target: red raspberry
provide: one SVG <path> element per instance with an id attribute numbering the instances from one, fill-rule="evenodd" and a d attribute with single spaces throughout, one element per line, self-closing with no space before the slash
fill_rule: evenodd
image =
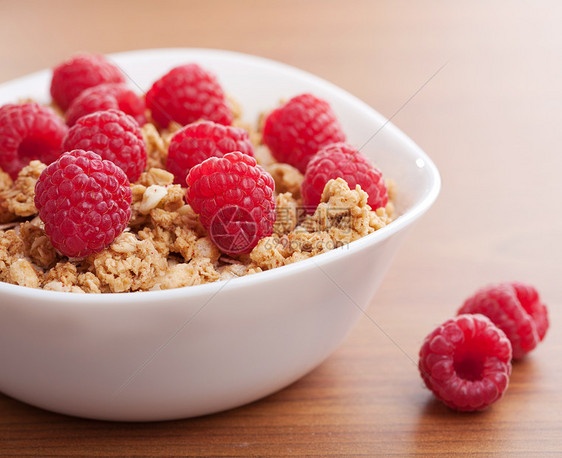
<path id="1" fill-rule="evenodd" d="M 121 71 L 115 65 L 111 63 L 102 55 L 89 54 L 78 54 L 54 68 L 53 73 L 50 90 L 52 98 L 62 110 L 66 110 L 73 100 L 85 89 L 104 83 L 120 83 L 125 82 L 125 78 Z"/>
<path id="2" fill-rule="evenodd" d="M 277 160 L 292 165 L 304 174 L 309 160 L 315 155 L 320 148 L 328 144 L 345 141 L 345 136 L 335 114 L 328 103 L 310 94 L 302 94 L 291 99 L 284 105 L 271 112 L 266 118 L 263 131 L 263 140 Z"/>
<path id="3" fill-rule="evenodd" d="M 422 379 L 435 396 L 451 408 L 461 411 L 472 411 L 484 409 L 501 398 L 508 385 L 511 372 L 511 345 L 505 334 L 486 317 L 478 314 L 472 315 L 460 315 L 445 322 L 426 337 L 420 350 L 419 368 Z"/>
<path id="4" fill-rule="evenodd" d="M 167 127 L 172 120 L 184 125 L 203 119 L 210 120 L 220 124 L 231 125 L 233 116 L 228 106 L 224 93 L 215 76 L 194 63 L 176 67 L 155 82 L 146 95 L 146 106 L 151 110 L 153 119 L 162 127 Z"/>
<path id="5" fill-rule="evenodd" d="M 222 158 L 212 156 L 191 169 L 186 180 L 188 187 L 185 199 L 199 216 L 201 222 L 218 248 L 230 255 L 249 253 L 261 238 L 271 235 L 276 216 L 275 212 L 274 181 L 270 174 L 258 165 L 254 158 L 240 152 L 226 153 Z"/>
<path id="6" fill-rule="evenodd" d="M 130 185 L 124 172 L 111 161 L 104 160 L 98 155 L 89 151 L 75 150 L 64 154 L 41 173 L 35 188 L 35 204 L 39 211 L 39 215 L 45 226 L 45 230 L 54 247 L 65 256 L 81 258 L 100 251 L 109 245 L 126 227 L 131 214 L 131 192 Z"/>
<path id="7" fill-rule="evenodd" d="M 132 116 L 138 123 L 141 126 L 146 123 L 145 110 L 145 101 L 123 83 L 105 83 L 86 89 L 72 101 L 66 113 L 66 119 L 67 125 L 72 126 L 82 116 L 96 112 L 111 109 L 118 109 Z"/>
<path id="8" fill-rule="evenodd" d="M 62 141 L 68 130 L 61 118 L 50 108 L 32 102 L 20 104 L 8 104 L 0 107 L 0 167 L 14 179 L 17 177 L 18 172 L 32 160 L 38 159 L 47 165 L 57 159 L 62 151 Z"/>
<path id="9" fill-rule="evenodd" d="M 381 172 L 358 150 L 345 143 L 338 143 L 325 146 L 311 159 L 307 168 L 301 188 L 303 203 L 309 213 L 313 213 L 320 201 L 325 185 L 330 179 L 343 178 L 353 190 L 357 184 L 368 194 L 368 203 L 373 210 L 386 205 L 388 200 L 387 188 Z"/>
<path id="10" fill-rule="evenodd" d="M 244 129 L 230 126 L 226 126 L 209 121 L 203 121 L 187 125 L 174 135 L 169 146 L 166 168 L 174 174 L 176 183 L 184 185 L 187 174 L 191 168 L 210 157 L 221 157 L 230 152 L 238 151 L 253 156 L 253 147 L 248 134 Z"/>
<path id="11" fill-rule="evenodd" d="M 81 117 L 69 130 L 63 142 L 63 147 L 66 152 L 75 149 L 81 149 L 95 152 L 105 159 L 110 160 L 123 169 L 131 182 L 135 182 L 146 167 L 147 158 L 146 147 L 139 125 L 132 117 L 118 110 L 113 110 L 100 111 Z"/>
<path id="12" fill-rule="evenodd" d="M 548 328 L 548 319 L 546 306 L 541 302 L 536 289 L 529 285 L 519 282 L 507 282 L 488 286 L 479 290 L 471 297 L 466 300 L 457 313 L 479 313 L 487 316 L 500 328 L 505 332 L 512 345 L 514 358 L 521 358 L 536 347 L 539 342 L 543 340 Z"/>

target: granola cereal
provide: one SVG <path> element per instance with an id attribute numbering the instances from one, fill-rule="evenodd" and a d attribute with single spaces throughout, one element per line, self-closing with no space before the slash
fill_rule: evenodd
<path id="1" fill-rule="evenodd" d="M 301 186 L 304 177 L 296 168 L 288 164 L 275 162 L 265 168 L 272 176 L 275 182 L 276 190 L 279 193 L 290 192 L 296 199 L 300 198 Z"/>
<path id="2" fill-rule="evenodd" d="M 326 252 L 355 240 L 383 227 L 390 222 L 385 209 L 379 209 L 377 213 L 372 211 L 367 203 L 367 194 L 358 186 L 351 191 L 344 179 L 338 178 L 327 183 L 322 197 L 322 201 L 313 215 L 305 217 L 300 225 L 285 233 L 278 231 L 271 236 L 262 239 L 250 254 L 251 259 L 255 265 L 263 270 L 267 270 L 296 262 Z"/>
<path id="3" fill-rule="evenodd" d="M 139 240 L 132 232 L 126 232 L 118 236 L 108 249 L 89 257 L 88 261 L 92 267 L 92 271 L 100 281 L 101 291 L 106 292 L 118 292 L 147 290 L 153 287 L 158 277 L 165 273 L 168 267 L 166 258 L 159 253 L 150 240 Z"/>
<path id="4" fill-rule="evenodd" d="M 0 237 L 0 281 L 10 282 L 9 270 L 12 264 L 13 264 L 18 260 L 24 258 L 24 245 L 22 240 L 18 233 L 12 228 L 2 232 L 2 237 Z"/>
<path id="5" fill-rule="evenodd" d="M 39 218 L 12 223 L 0 233 L 0 281 L 49 290 L 80 293 L 124 292 L 167 289 L 195 285 L 253 274 L 303 260 L 329 251 L 380 229 L 391 221 L 392 205 L 372 211 L 367 203 L 367 194 L 358 186 L 352 190 L 343 179 L 330 180 L 326 185 L 321 202 L 313 215 L 307 215 L 300 207 L 300 196 L 295 197 L 291 191 L 277 192 L 276 199 L 277 218 L 272 235 L 261 240 L 249 255 L 240 255 L 237 259 L 223 255 L 212 241 L 199 222 L 198 217 L 184 200 L 185 189 L 173 183 L 173 175 L 161 168 L 150 168 L 131 186 L 133 195 L 132 215 L 128 230 L 122 234 L 105 250 L 82 260 L 69 260 L 57 253 L 51 244 Z M 44 165 L 35 161 L 20 173 L 18 178 L 3 195 L 9 196 L 4 208 L 23 208 L 25 202 L 33 202 L 33 185 Z M 279 190 L 290 189 L 288 176 L 298 177 L 299 172 L 281 164 L 276 167 Z M 24 216 L 13 212 L 10 219 Z"/>
<path id="6" fill-rule="evenodd" d="M 4 223 L 12 221 L 20 217 L 26 217 L 34 215 L 38 213 L 33 200 L 35 185 L 39 176 L 46 166 L 39 161 L 35 160 L 30 162 L 28 166 L 24 167 L 19 173 L 17 178 L 10 187 L 0 191 L 0 223 Z M 8 183 L 7 180 L 3 180 L 4 186 Z"/>
<path id="7" fill-rule="evenodd" d="M 59 256 L 52 245 L 41 224 L 34 224 L 35 220 L 33 221 L 26 221 L 19 226 L 19 231 L 23 244 L 24 255 L 29 258 L 36 266 L 46 269 L 53 265 L 59 258 Z"/>

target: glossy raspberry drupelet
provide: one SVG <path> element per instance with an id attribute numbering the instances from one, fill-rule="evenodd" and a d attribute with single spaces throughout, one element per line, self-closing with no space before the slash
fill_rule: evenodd
<path id="1" fill-rule="evenodd" d="M 521 358 L 536 347 L 539 342 L 543 340 L 549 325 L 546 306 L 542 303 L 536 289 L 530 285 L 520 282 L 506 282 L 487 286 L 477 291 L 474 295 L 467 299 L 459 310 L 458 314 L 471 313 L 478 313 L 488 316 L 498 327 L 503 330 L 511 342 L 513 350 L 513 358 Z"/>
<path id="2" fill-rule="evenodd" d="M 50 91 L 52 98 L 62 110 L 66 110 L 75 98 L 85 89 L 105 83 L 121 83 L 125 82 L 125 78 L 121 71 L 113 64 L 101 55 L 83 53 L 78 54 L 63 62 L 54 68 L 51 82 Z"/>
<path id="3" fill-rule="evenodd" d="M 60 117 L 56 115 L 54 111 L 47 107 L 42 106 L 33 102 L 20 104 L 8 104 L 0 107 L 0 167 L 14 179 L 17 177 L 18 172 L 32 160 L 38 159 L 45 164 L 49 164 L 58 158 L 62 151 L 62 143 L 68 129 Z"/>
<path id="4" fill-rule="evenodd" d="M 188 187 L 186 195 L 186 199 L 195 212 L 199 214 L 200 220 L 209 233 L 210 237 L 220 250 L 229 255 L 237 255 L 250 252 L 261 238 L 271 235 L 276 216 L 275 210 L 274 181 L 270 174 L 258 165 L 254 158 L 240 152 L 226 153 L 222 158 L 211 157 L 191 169 L 186 179 Z"/>
<path id="5" fill-rule="evenodd" d="M 104 160 L 98 155 L 90 151 L 74 150 L 63 155 L 43 171 L 37 182 L 35 190 L 35 204 L 39 211 L 39 215 L 45 226 L 45 230 L 53 246 L 65 256 L 81 258 L 100 251 L 109 245 L 127 226 L 131 213 L 131 191 L 129 182 L 123 171 L 110 161 Z"/>
<path id="6" fill-rule="evenodd" d="M 426 337 L 420 350 L 419 359 L 419 368 L 422 379 L 435 396 L 451 408 L 461 411 L 475 411 L 484 409 L 502 397 L 508 385 L 511 372 L 511 345 L 505 334 L 486 317 L 479 314 L 464 314 L 451 319 L 442 324 Z"/>
<path id="7" fill-rule="evenodd" d="M 238 151 L 253 156 L 254 150 L 248 134 L 244 129 L 231 126 L 226 126 L 209 121 L 202 121 L 187 125 L 176 133 L 171 140 L 168 150 L 168 155 L 166 165 L 167 170 L 173 173 L 177 184 L 184 186 L 187 174 L 191 168 L 210 157 L 221 157 L 230 152 Z"/>
<path id="8" fill-rule="evenodd" d="M 141 127 L 146 123 L 145 110 L 146 108 L 144 99 L 140 97 L 132 90 L 122 83 L 105 83 L 86 89 L 72 101 L 65 115 L 67 125 L 72 126 L 82 116 L 96 112 L 111 109 L 117 109 L 133 117 Z"/>
<path id="9" fill-rule="evenodd" d="M 309 213 L 313 213 L 320 201 L 322 193 L 327 182 L 331 179 L 344 178 L 352 190 L 358 184 L 368 195 L 368 203 L 373 210 L 386 206 L 388 199 L 387 188 L 381 172 L 359 151 L 346 143 L 335 143 L 323 147 L 312 159 L 308 165 L 301 188 L 303 203 Z"/>
<path id="10" fill-rule="evenodd" d="M 320 148 L 328 144 L 345 141 L 345 135 L 333 111 L 328 103 L 310 94 L 303 94 L 290 99 L 287 103 L 271 112 L 265 120 L 263 131 L 263 141 L 269 148 L 274 156 L 278 161 L 287 163 L 297 168 L 301 173 L 305 172 L 307 164 Z"/>
<path id="11" fill-rule="evenodd" d="M 65 151 L 80 149 L 92 151 L 98 154 L 104 159 L 110 160 L 123 169 L 130 181 L 135 182 L 146 167 L 147 158 L 146 147 L 139 125 L 132 117 L 118 110 L 113 110 L 100 111 L 81 117 L 69 130 L 63 142 L 63 147 Z"/>
<path id="12" fill-rule="evenodd" d="M 210 120 L 214 122 L 227 125 L 231 124 L 233 117 L 224 93 L 215 76 L 198 65 L 191 63 L 174 68 L 155 82 L 146 95 L 146 105 L 151 111 L 153 119 L 162 127 L 167 127 L 171 121 L 184 125 L 203 119 Z"/>

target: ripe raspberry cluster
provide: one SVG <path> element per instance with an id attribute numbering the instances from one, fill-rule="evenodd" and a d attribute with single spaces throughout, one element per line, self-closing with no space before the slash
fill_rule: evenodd
<path id="1" fill-rule="evenodd" d="M 123 196 L 121 171 L 126 177 L 126 183 L 134 183 L 147 168 L 147 148 L 141 128 L 148 121 L 165 130 L 173 123 L 182 125 L 169 142 L 165 166 L 174 175 L 176 183 L 187 187 L 185 199 L 198 214 L 202 224 L 222 252 L 234 256 L 250 252 L 260 239 L 272 234 L 275 220 L 275 184 L 273 178 L 254 160 L 254 147 L 246 130 L 232 125 L 235 113 L 215 75 L 193 62 L 173 68 L 154 82 L 143 98 L 127 86 L 125 74 L 104 56 L 84 53 L 74 56 L 53 68 L 50 91 L 54 103 L 64 114 L 64 121 L 52 110 L 34 102 L 0 107 L 0 167 L 15 178 L 20 170 L 35 158 L 48 165 L 37 185 L 36 204 L 53 245 L 63 254 L 70 257 L 83 257 L 107 247 L 126 226 L 125 208 L 131 197 Z M 262 140 L 276 160 L 293 166 L 304 174 L 300 192 L 308 212 L 313 213 L 329 180 L 342 177 L 353 189 L 357 184 L 369 195 L 368 202 L 373 210 L 386 206 L 388 199 L 386 184 L 381 173 L 361 152 L 344 142 L 346 137 L 335 113 L 328 102 L 306 92 L 296 96 L 272 111 L 264 120 Z"/>
<path id="2" fill-rule="evenodd" d="M 484 287 L 466 300 L 455 318 L 450 319 L 437 328 L 425 338 L 419 353 L 419 368 L 422 379 L 435 396 L 451 408 L 461 411 L 482 410 L 501 398 L 507 388 L 511 371 L 511 359 L 521 358 L 534 348 L 544 338 L 548 325 L 547 307 L 542 303 L 535 288 L 522 282 L 506 282 Z"/>

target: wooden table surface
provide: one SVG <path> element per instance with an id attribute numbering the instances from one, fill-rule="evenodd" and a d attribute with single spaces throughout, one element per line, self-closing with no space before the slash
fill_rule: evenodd
<path id="1" fill-rule="evenodd" d="M 290 387 L 246 407 L 202 418 L 147 424 L 123 424 L 76 419 L 36 409 L 0 394 L 0 453 L 6 455 L 270 455 L 437 455 L 466 454 L 531 456 L 562 453 L 562 292 L 561 285 L 562 221 L 562 5 L 558 2 L 477 1 L 465 2 L 424 1 L 196 2 L 168 1 L 0 1 L 0 83 L 52 65 L 80 50 L 104 53 L 155 47 L 203 47 L 231 49 L 279 60 L 312 72 L 341 86 L 390 118 L 430 155 L 442 173 L 443 188 L 436 204 L 417 226 L 397 256 L 368 312 L 377 325 L 364 318 L 344 343 L 326 362 Z M 508 392 L 502 400 L 484 413 L 458 414 L 441 405 L 423 386 L 414 361 L 423 338 L 437 325 L 454 315 L 464 298 L 486 283 L 518 279 L 535 284 L 550 309 L 551 328 L 544 342 L 527 358 L 515 364 Z M 445 67 L 412 98 L 443 63 Z"/>

